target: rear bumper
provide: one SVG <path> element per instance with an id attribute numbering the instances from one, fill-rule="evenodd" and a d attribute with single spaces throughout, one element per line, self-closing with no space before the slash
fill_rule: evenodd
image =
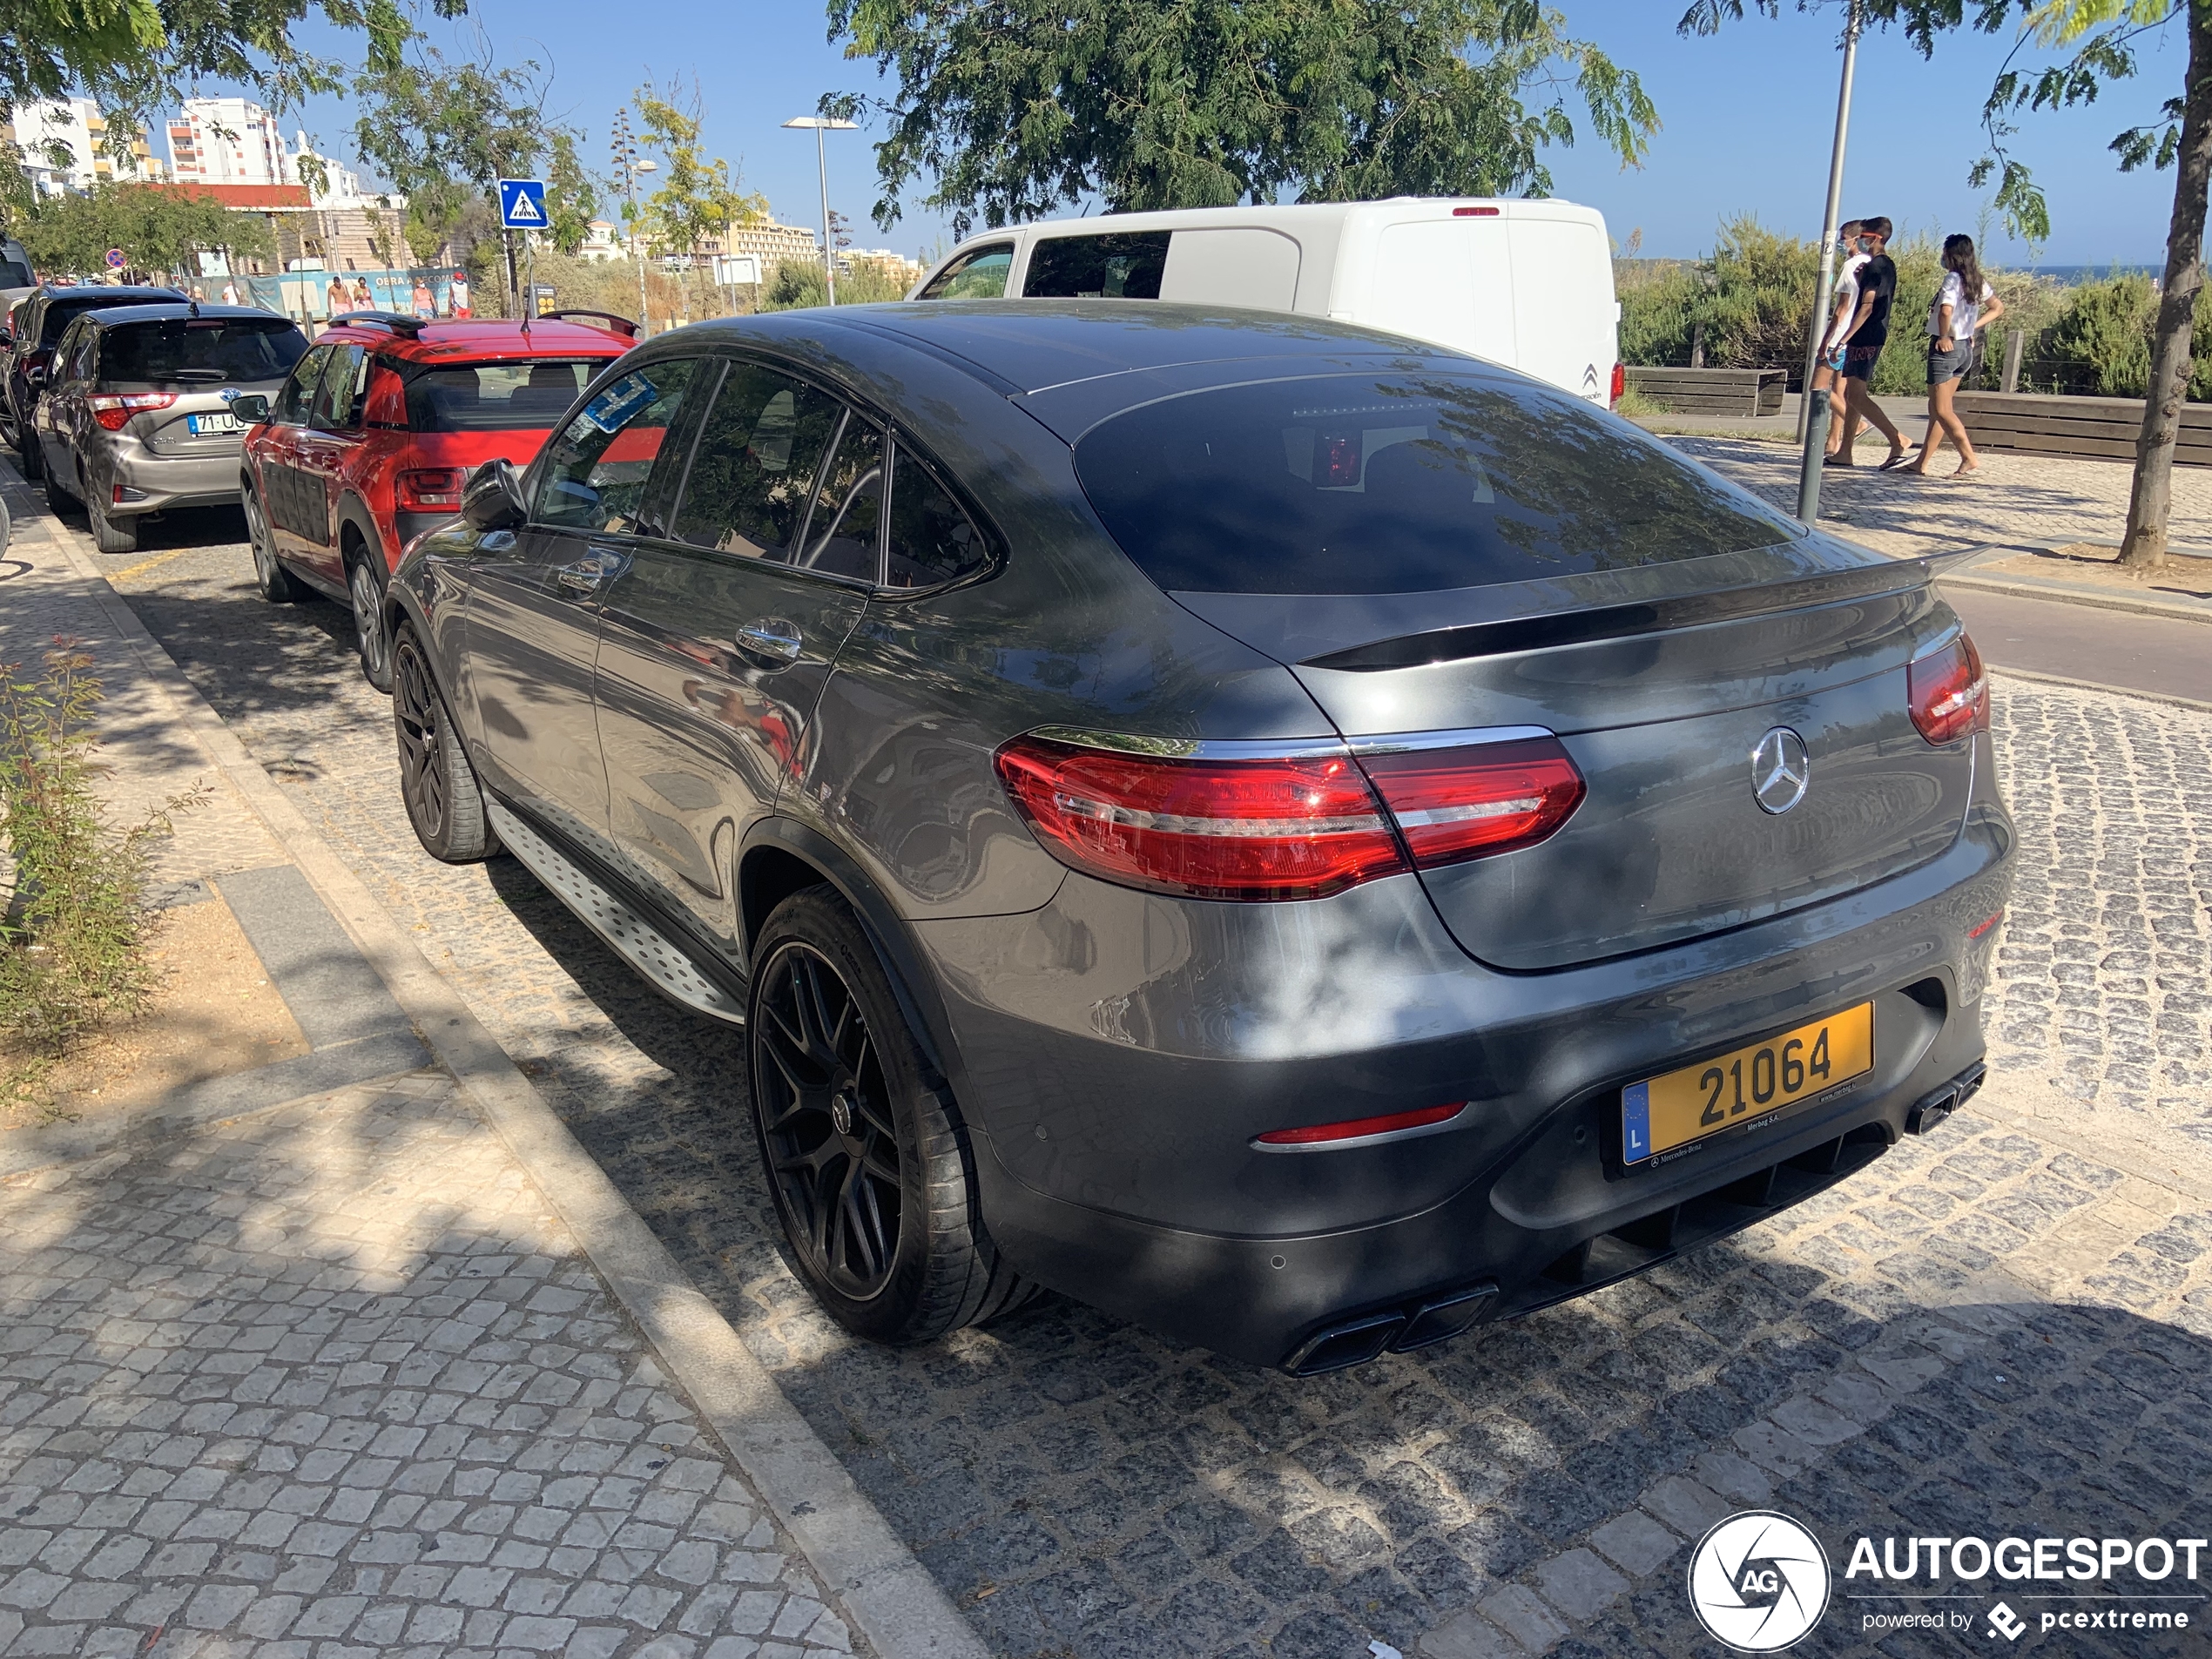
<path id="1" fill-rule="evenodd" d="M 105 488 L 112 503 L 105 506 L 110 517 L 120 517 L 172 509 L 237 503 L 239 499 L 240 458 L 237 452 L 179 457 L 158 455 L 136 446 L 111 455 L 106 464 Z M 118 486 L 125 492 L 122 501 L 111 501 Z"/>
<path id="2" fill-rule="evenodd" d="M 1040 1282 L 1175 1337 L 1260 1364 L 1295 1362 L 1319 1334 L 1372 1318 L 1380 1323 L 1341 1352 L 1414 1341 L 1578 1294 L 1772 1213 L 1870 1162 L 1981 1064 L 1980 996 L 1997 932 L 1974 930 L 2005 905 L 2013 829 L 1993 790 L 1983 790 L 1952 847 L 1919 868 L 1838 900 L 1683 946 L 1550 974 L 1500 974 L 1467 960 L 1411 885 L 1386 880 L 1305 907 L 1185 906 L 1071 876 L 1052 902 L 1031 916 L 920 925 L 946 1004 L 954 1084 L 972 1126 L 986 1219 L 1008 1258 Z M 1620 1089 L 1627 1083 L 1871 999 L 1875 1006 L 1875 1068 L 1849 1088 L 1720 1133 L 1659 1168 L 1620 1163 Z M 1451 1130 L 1390 1144 L 1286 1156 L 1251 1148 L 1263 1130 L 1379 1115 L 1461 1099 L 1470 1104 Z M 1403 1321 L 1427 1303 L 1448 1303 L 1413 1332 Z"/>

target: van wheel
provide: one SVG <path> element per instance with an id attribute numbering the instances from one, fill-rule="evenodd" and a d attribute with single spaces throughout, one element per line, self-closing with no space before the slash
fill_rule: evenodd
<path id="1" fill-rule="evenodd" d="M 241 502 L 248 531 L 248 540 L 255 571 L 257 590 L 270 604 L 288 604 L 304 601 L 309 596 L 307 589 L 277 558 L 265 514 L 253 489 L 243 489 Z"/>
<path id="2" fill-rule="evenodd" d="M 383 584 L 367 556 L 357 549 L 347 562 L 348 588 L 357 631 L 357 650 L 364 676 L 375 690 L 389 695 L 394 685 L 391 642 L 383 617 Z"/>
<path id="3" fill-rule="evenodd" d="M 756 947 L 747 1023 L 752 1119 L 777 1209 L 800 1274 L 818 1300 L 847 1331 L 880 1343 L 920 1344 L 1008 1311 L 1036 1294 L 996 1253 L 978 1208 L 966 1130 L 948 1089 L 915 1042 L 873 947 L 851 910 L 826 886 L 786 898 L 771 916 Z"/>
<path id="4" fill-rule="evenodd" d="M 415 831 L 425 850 L 442 861 L 455 864 L 479 861 L 497 849 L 478 783 L 419 638 L 411 624 L 401 625 L 392 648 L 393 708 L 403 799 Z"/>
<path id="5" fill-rule="evenodd" d="M 119 521 L 111 518 L 98 501 L 89 493 L 85 503 L 89 527 L 98 551 L 103 554 L 126 554 L 137 551 L 138 543 L 138 525 L 135 517 L 126 517 Z"/>

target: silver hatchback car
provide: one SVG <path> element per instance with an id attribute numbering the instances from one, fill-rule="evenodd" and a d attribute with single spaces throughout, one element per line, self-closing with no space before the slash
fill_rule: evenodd
<path id="1" fill-rule="evenodd" d="M 258 309 L 177 303 L 131 306 L 88 312 L 73 322 L 56 347 L 47 391 L 34 416 L 50 502 L 58 515 L 81 505 L 100 552 L 126 554 L 137 547 L 138 519 L 163 509 L 236 503 L 242 423 L 230 407 L 242 392 L 275 393 L 309 344 L 299 327 L 286 319 Z"/>

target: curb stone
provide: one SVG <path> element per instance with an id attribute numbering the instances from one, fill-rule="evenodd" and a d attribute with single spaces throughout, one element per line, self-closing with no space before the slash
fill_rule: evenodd
<path id="1" fill-rule="evenodd" d="M 448 982 L 232 732 L 87 556 L 75 530 L 56 523 L 48 530 L 125 644 L 142 661 L 147 678 L 266 823 L 428 1045 L 543 1195 L 746 1476 L 880 1659 L 988 1659 L 975 1633 L 786 1399 L 770 1375 Z"/>

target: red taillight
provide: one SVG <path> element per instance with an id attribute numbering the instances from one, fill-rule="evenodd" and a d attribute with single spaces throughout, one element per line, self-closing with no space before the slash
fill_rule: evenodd
<path id="1" fill-rule="evenodd" d="M 1584 781 L 1558 739 L 1547 737 L 1502 743 L 1362 756 L 1360 764 L 1381 794 L 1418 867 L 1429 867 L 1514 850 L 1546 839 L 1573 813 L 1587 792 Z"/>
<path id="2" fill-rule="evenodd" d="M 397 509 L 410 512 L 459 511 L 465 475 L 460 469 L 441 468 L 416 469 L 401 472 L 395 482 Z"/>
<path id="3" fill-rule="evenodd" d="M 1406 867 L 1399 846 L 1363 776 L 1347 756 L 1217 761 L 1123 753 L 1022 737 L 1008 744 L 995 758 L 1000 778 L 1049 850 L 1072 867 L 1124 885 L 1194 897 L 1237 900 L 1319 898 Z"/>
<path id="4" fill-rule="evenodd" d="M 1989 728 L 1989 704 L 1986 676 L 1981 658 L 1971 638 L 1963 631 L 1944 645 L 1912 662 L 1908 667 L 1908 698 L 1911 715 L 1916 727 L 1930 744 L 1942 745 Z"/>
<path id="5" fill-rule="evenodd" d="M 1458 217 L 1487 217 L 1498 216 L 1501 212 L 1499 207 L 1493 206 L 1463 206 L 1453 208 L 1453 216 Z"/>
<path id="6" fill-rule="evenodd" d="M 1124 752 L 1025 736 L 1001 749 L 995 763 L 1008 790 L 1049 849 L 1072 867 L 1122 884 L 1192 897 L 1240 900 L 1317 899 L 1412 867 L 1432 867 L 1525 847 L 1553 833 L 1581 800 L 1586 786 L 1562 746 L 1553 738 L 1390 753 L 1217 759 Z"/>
<path id="7" fill-rule="evenodd" d="M 167 408 L 176 401 L 178 395 L 172 393 L 143 393 L 127 395 L 103 394 L 88 396 L 87 403 L 99 424 L 107 430 L 118 431 L 138 413 Z"/>
<path id="8" fill-rule="evenodd" d="M 1298 1147 L 1340 1143 L 1433 1126 L 1448 1122 L 1466 1109 L 1463 1101 L 1397 1113 L 1318 1125 L 1279 1130 L 1264 1133 L 1255 1137 L 1257 1144 L 1278 1147 Z"/>
<path id="9" fill-rule="evenodd" d="M 1610 382 L 1609 401 L 1610 404 L 1617 404 L 1624 395 L 1626 388 L 1625 363 L 1616 361 L 1612 369 Z"/>

